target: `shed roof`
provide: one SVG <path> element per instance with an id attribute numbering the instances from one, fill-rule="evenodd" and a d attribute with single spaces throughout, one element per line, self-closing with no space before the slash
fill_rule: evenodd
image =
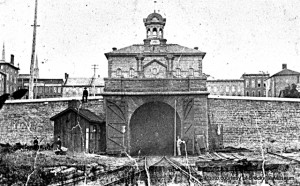
<path id="1" fill-rule="evenodd" d="M 87 86 L 96 84 L 94 85 L 96 86 L 104 86 L 104 82 L 103 78 L 68 78 L 65 84 L 65 86 L 76 86 L 80 85 Z"/>
<path id="2" fill-rule="evenodd" d="M 93 112 L 87 109 L 79 109 L 79 111 L 74 108 L 70 107 L 50 118 L 51 121 L 53 121 L 57 118 L 62 116 L 67 113 L 72 111 L 73 112 L 77 113 L 82 117 L 89 121 L 89 122 L 104 123 L 105 121 L 104 115 L 103 114 L 99 115 L 97 115 Z"/>

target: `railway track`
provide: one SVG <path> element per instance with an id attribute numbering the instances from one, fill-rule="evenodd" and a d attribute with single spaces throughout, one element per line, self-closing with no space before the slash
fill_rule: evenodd
<path id="1" fill-rule="evenodd" d="M 79 172 L 74 172 L 69 175 L 63 175 L 64 178 L 52 185 L 78 185 L 83 183 L 87 183 L 87 185 L 100 185 L 109 186 L 127 184 L 129 185 L 134 183 L 140 185 L 154 185 L 151 183 L 160 183 L 163 179 L 168 183 L 172 182 L 176 183 L 175 179 L 170 179 L 170 177 L 176 178 L 176 173 L 183 175 L 185 183 L 189 183 L 189 185 L 203 186 L 203 182 L 210 182 L 193 169 L 196 167 L 190 167 L 182 162 L 188 162 L 183 158 L 176 158 L 164 156 L 160 157 L 144 157 L 133 159 L 128 163 L 118 167 L 116 167 L 112 170 L 105 171 L 96 169 L 78 173 Z M 223 160 L 226 164 L 230 163 L 238 165 L 244 162 L 252 161 L 253 157 L 246 153 L 240 153 L 236 154 L 232 153 L 211 153 L 213 154 L 206 155 L 207 159 L 203 156 L 199 156 L 197 161 L 205 160 L 203 166 L 205 167 L 205 163 L 208 162 L 207 166 L 211 166 L 215 162 L 217 167 L 222 166 Z M 300 174 L 300 161 L 292 158 L 275 153 L 266 153 L 269 159 L 281 161 L 296 166 Z M 167 174 L 169 170 L 173 170 L 173 174 Z M 255 163 L 256 163 L 262 160 L 256 160 Z M 198 167 L 202 165 L 192 165 Z M 156 171 L 157 168 L 161 172 Z M 157 173 L 162 175 L 157 176 Z"/>
<path id="2" fill-rule="evenodd" d="M 132 162 L 116 168 L 116 169 L 105 172 L 101 172 L 100 170 L 94 170 L 88 174 L 83 173 L 85 172 L 77 173 L 71 172 L 69 175 L 65 174 L 61 180 L 60 180 L 51 186 L 60 186 L 58 185 L 66 186 L 77 185 L 83 183 L 93 183 L 97 185 L 110 186 L 117 185 L 123 183 L 139 183 L 143 182 L 142 186 L 143 185 L 150 185 L 151 179 L 152 181 L 152 176 L 149 170 L 156 166 L 160 167 L 159 163 L 163 162 L 166 163 L 166 162 L 170 165 L 172 169 L 178 171 L 186 177 L 191 185 L 197 185 L 201 186 L 203 184 L 194 176 L 195 172 L 192 173 L 190 169 L 184 165 L 177 161 L 168 157 L 165 156 L 161 157 L 143 157 L 132 161 Z"/>

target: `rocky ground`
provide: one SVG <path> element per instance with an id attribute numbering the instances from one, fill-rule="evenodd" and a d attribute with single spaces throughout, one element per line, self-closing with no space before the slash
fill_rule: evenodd
<path id="1" fill-rule="evenodd" d="M 117 157 L 102 155 L 79 153 L 73 153 L 69 152 L 65 155 L 57 155 L 51 150 L 42 150 L 36 151 L 31 149 L 27 150 L 21 149 L 15 150 L 4 148 L 0 149 L 0 185 L 65 185 L 72 182 L 81 183 L 86 182 L 90 184 L 95 183 L 96 175 L 98 176 L 97 180 L 101 174 L 103 178 L 113 183 L 116 176 L 113 174 L 125 174 L 132 170 L 125 167 L 143 166 L 143 164 L 137 163 L 138 158 L 124 157 Z M 287 159 L 281 159 L 281 158 L 270 154 L 266 160 L 266 163 L 276 164 L 277 158 L 279 162 L 286 161 L 290 161 Z M 245 152 L 244 155 L 248 159 L 261 160 L 261 156 L 259 152 L 253 153 Z M 299 152 L 287 153 L 280 153 L 282 156 L 291 158 L 300 161 L 300 156 Z M 206 156 L 200 156 L 198 157 L 189 157 L 189 163 L 192 167 L 196 161 L 207 158 Z M 172 158 L 184 166 L 186 162 L 185 156 L 178 158 Z M 300 169 L 298 165 L 295 169 L 297 169 L 297 176 L 300 176 Z M 269 151 L 277 152 L 277 149 L 271 148 Z M 155 163 L 156 159 L 152 158 Z"/>
<path id="2" fill-rule="evenodd" d="M 81 170 L 84 177 L 84 172 L 88 172 L 89 169 L 95 169 L 104 172 L 114 169 L 119 166 L 122 166 L 133 161 L 127 157 L 114 157 L 102 156 L 93 154 L 77 153 L 68 153 L 65 155 L 57 155 L 52 151 L 18 150 L 14 152 L 2 152 L 0 155 L 0 185 L 23 185 L 27 183 L 30 185 L 48 185 L 58 180 L 53 180 L 54 177 L 59 178 L 57 175 L 66 173 L 70 172 L 70 173 L 74 172 L 74 167 L 79 174 Z"/>

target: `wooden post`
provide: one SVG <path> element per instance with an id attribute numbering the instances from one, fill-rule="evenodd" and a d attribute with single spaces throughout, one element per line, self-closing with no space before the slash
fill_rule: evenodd
<path id="1" fill-rule="evenodd" d="M 175 103 L 174 118 L 174 156 L 176 156 L 176 100 L 175 98 Z"/>

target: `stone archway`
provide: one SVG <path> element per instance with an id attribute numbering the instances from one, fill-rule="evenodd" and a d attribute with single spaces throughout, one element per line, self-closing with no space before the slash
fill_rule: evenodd
<path id="1" fill-rule="evenodd" d="M 174 121 L 175 109 L 169 105 L 165 103 L 161 102 L 150 102 L 143 105 L 136 109 L 131 118 L 130 123 L 130 154 L 135 156 L 138 155 L 173 155 L 174 151 Z M 181 122 L 178 113 L 176 113 L 176 136 L 181 133 Z"/>

